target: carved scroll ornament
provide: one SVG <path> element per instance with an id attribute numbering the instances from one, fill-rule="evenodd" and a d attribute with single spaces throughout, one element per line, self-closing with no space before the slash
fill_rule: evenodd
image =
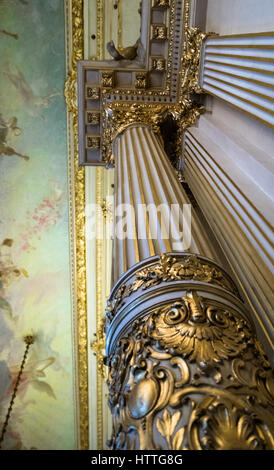
<path id="1" fill-rule="evenodd" d="M 144 318 L 135 323 L 130 334 L 121 340 L 114 353 L 109 359 L 110 368 L 108 382 L 110 392 L 109 403 L 114 418 L 113 433 L 109 445 L 113 449 L 171 449 L 175 450 L 188 449 L 194 450 L 213 449 L 219 450 L 240 449 L 244 450 L 263 449 L 274 449 L 273 432 L 273 377 L 270 366 L 259 347 L 249 323 L 233 310 L 229 310 L 220 304 L 200 298 L 195 292 L 189 292 L 187 296 L 176 302 L 156 309 Z"/>

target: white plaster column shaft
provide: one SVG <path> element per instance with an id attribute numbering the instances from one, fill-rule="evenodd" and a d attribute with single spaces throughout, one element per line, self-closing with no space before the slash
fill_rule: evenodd
<path id="1" fill-rule="evenodd" d="M 116 219 L 121 204 L 129 204 L 131 208 L 127 228 L 132 236 L 121 239 L 116 236 L 114 242 L 113 282 L 116 282 L 130 267 L 147 258 L 164 253 L 178 251 L 196 253 L 217 260 L 217 255 L 208 236 L 193 207 L 191 207 L 191 227 L 187 225 L 187 220 L 185 216 L 188 210 L 190 202 L 158 138 L 150 127 L 139 125 L 127 128 L 117 139 L 114 148 L 116 169 L 115 184 L 115 197 Z M 158 211 L 155 218 L 149 219 L 147 210 L 151 205 L 162 208 L 162 212 Z M 187 246 L 187 233 L 191 228 L 191 243 Z M 161 214 L 164 214 L 164 222 L 161 226 Z M 164 233 L 169 224 L 170 233 Z M 157 237 L 152 233 L 157 227 Z M 185 237 L 179 236 L 184 232 Z"/>

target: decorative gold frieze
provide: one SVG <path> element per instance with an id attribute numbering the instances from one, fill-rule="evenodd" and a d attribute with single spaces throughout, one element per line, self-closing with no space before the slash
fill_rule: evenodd
<path id="1" fill-rule="evenodd" d="M 147 88 L 147 84 L 148 76 L 147 72 L 136 72 L 135 75 L 135 88 L 140 89 L 145 89 Z"/>
<path id="2" fill-rule="evenodd" d="M 237 288 L 224 271 L 217 267 L 213 262 L 207 261 L 195 255 L 191 255 L 177 259 L 167 254 L 162 254 L 158 263 L 150 267 L 146 267 L 136 272 L 134 281 L 129 284 L 123 284 L 117 291 L 113 299 L 108 302 L 107 313 L 107 319 L 111 322 L 117 311 L 121 305 L 124 299 L 139 289 L 145 290 L 158 285 L 163 282 L 167 283 L 174 281 L 188 281 L 192 280 L 207 283 L 218 286 L 238 296 Z"/>
<path id="3" fill-rule="evenodd" d="M 96 309 L 95 313 L 96 323 L 96 333 L 100 339 L 104 333 L 104 319 L 102 319 L 102 315 L 104 302 L 103 281 L 104 277 L 103 269 L 104 265 L 103 261 L 104 245 L 103 239 L 100 235 L 101 227 L 100 229 L 100 223 L 95 225 L 97 234 L 96 239 L 96 257 L 95 261 L 96 283 Z M 96 417 L 97 439 L 97 449 L 104 449 L 104 421 L 103 416 L 104 412 L 103 407 L 103 383 L 101 371 L 103 370 L 102 363 L 103 359 L 99 352 L 96 363 L 96 406 L 97 410 Z M 96 177 L 95 200 L 98 210 L 98 214 L 100 214 L 99 208 L 103 203 L 103 190 L 104 182 L 103 167 L 96 167 Z"/>
<path id="4" fill-rule="evenodd" d="M 100 98 L 100 89 L 99 87 L 87 86 L 86 89 L 86 99 L 93 100 L 99 100 Z"/>
<path id="5" fill-rule="evenodd" d="M 101 83 L 102 87 L 107 88 L 113 88 L 114 84 L 114 72 L 112 71 L 102 71 L 101 74 Z"/>
<path id="6" fill-rule="evenodd" d="M 104 54 L 105 30 L 104 32 L 105 20 L 104 14 L 105 12 L 105 0 L 96 0 L 96 55 L 98 60 L 103 60 Z"/>
<path id="7" fill-rule="evenodd" d="M 181 85 L 182 89 L 182 93 L 190 93 L 192 92 L 201 93 L 202 90 L 199 83 L 200 68 L 201 54 L 203 42 L 208 35 L 208 34 L 203 32 L 198 29 L 200 28 L 187 27 L 185 35 L 186 40 L 185 43 L 185 51 L 182 58 L 182 67 L 181 72 L 182 80 Z"/>
<path id="8" fill-rule="evenodd" d="M 166 70 L 166 59 L 163 57 L 151 57 L 151 70 L 162 72 Z"/>
<path id="9" fill-rule="evenodd" d="M 270 386 L 273 376 L 270 365 L 262 355 L 250 324 L 237 312 L 221 303 L 198 296 L 196 292 L 190 291 L 187 296 L 176 302 L 156 307 L 144 317 L 135 322 L 129 334 L 120 341 L 109 361 L 109 405 L 113 414 L 113 433 L 108 445 L 113 449 L 123 449 L 210 450 L 221 450 L 274 449 L 273 430 L 273 413 L 274 397 Z"/>
<path id="10" fill-rule="evenodd" d="M 86 124 L 89 125 L 99 125 L 100 123 L 100 112 L 91 111 L 87 111 L 86 114 Z"/>
<path id="11" fill-rule="evenodd" d="M 64 94 L 66 102 L 67 107 L 69 112 L 76 113 L 77 111 L 77 78 L 76 74 L 72 71 L 70 71 L 67 76 L 67 77 L 64 90 Z"/>
<path id="12" fill-rule="evenodd" d="M 162 24 L 153 24 L 151 28 L 152 28 L 152 39 L 157 40 L 166 40 L 167 38 L 167 29 L 166 25 Z"/>
<path id="13" fill-rule="evenodd" d="M 72 258 L 73 265 L 72 272 L 75 272 L 75 278 L 72 283 L 72 292 L 75 292 L 76 308 L 74 323 L 77 327 L 76 336 L 77 334 L 77 383 L 78 391 L 77 396 L 79 396 L 77 413 L 78 419 L 76 432 L 79 433 L 79 448 L 84 449 L 89 449 L 89 435 L 88 360 L 87 322 L 86 307 L 86 263 L 85 240 L 85 167 L 79 167 L 78 160 L 78 119 L 77 96 L 77 64 L 78 60 L 83 59 L 84 37 L 83 4 L 83 0 L 72 0 L 70 4 L 72 9 L 69 10 L 68 6 L 69 2 L 66 2 L 67 25 L 70 25 L 71 37 L 71 55 L 68 62 L 71 69 L 68 73 L 64 93 L 68 110 L 71 114 L 70 116 L 73 134 L 73 152 L 72 161 L 69 160 L 70 188 L 70 209 L 71 207 L 70 220 L 74 222 L 70 232 L 75 234 L 75 239 L 71 234 Z M 74 258 L 74 244 L 76 255 Z"/>
<path id="14" fill-rule="evenodd" d="M 100 148 L 100 140 L 101 140 L 100 136 L 87 136 L 87 148 L 93 150 L 101 149 Z"/>

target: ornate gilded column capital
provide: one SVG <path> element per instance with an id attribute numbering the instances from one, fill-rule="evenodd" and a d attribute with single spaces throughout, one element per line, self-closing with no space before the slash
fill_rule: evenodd
<path id="1" fill-rule="evenodd" d="M 180 143 L 182 137 L 181 133 L 189 127 L 195 125 L 198 118 L 204 110 L 204 107 L 184 97 L 179 103 L 166 104 L 158 103 L 117 102 L 109 102 L 105 103 L 105 107 L 103 123 L 102 150 L 105 156 L 106 166 L 109 167 L 114 165 L 113 146 L 116 137 L 122 134 L 126 129 L 135 125 L 140 126 L 147 126 L 153 129 L 154 133 L 161 138 L 160 124 L 164 122 L 169 116 L 176 122 L 178 130 L 177 141 L 178 154 L 182 151 Z"/>
<path id="2" fill-rule="evenodd" d="M 111 166 L 114 164 L 113 147 L 115 143 L 115 139 L 125 131 L 126 129 L 135 125 L 140 126 L 146 126 L 151 127 L 156 134 L 160 136 L 160 131 L 159 124 L 163 118 L 164 110 L 162 105 L 158 103 L 148 104 L 133 102 L 124 103 L 122 102 L 110 102 L 106 104 L 104 115 L 104 122 L 103 141 L 102 148 L 105 154 L 106 165 Z"/>

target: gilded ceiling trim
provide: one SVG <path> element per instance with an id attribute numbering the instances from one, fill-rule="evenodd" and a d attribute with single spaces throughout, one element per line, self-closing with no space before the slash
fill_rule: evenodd
<path id="1" fill-rule="evenodd" d="M 102 340 L 102 323 L 103 301 L 103 282 L 102 278 L 103 268 L 103 240 L 99 235 L 96 238 L 96 334 L 97 340 L 101 338 Z M 102 371 L 102 364 L 100 360 L 100 353 L 102 354 L 101 348 L 98 348 L 96 356 L 96 389 L 97 411 L 97 449 L 102 450 L 103 448 L 103 394 Z M 103 168 L 96 168 L 96 201 L 97 207 L 102 207 L 103 203 Z M 96 221 L 100 220 L 100 214 Z"/>
<path id="2" fill-rule="evenodd" d="M 104 8 L 105 0 L 96 0 L 96 36 L 97 40 L 96 45 L 97 49 L 96 53 L 97 55 L 96 59 L 99 60 L 103 60 L 104 56 L 104 36 L 105 32 L 104 31 Z"/>
<path id="3" fill-rule="evenodd" d="M 89 405 L 88 362 L 88 336 L 87 313 L 86 270 L 85 210 L 86 199 L 85 190 L 85 168 L 79 166 L 78 139 L 77 77 L 77 61 L 84 58 L 84 19 L 83 0 L 66 0 L 67 15 L 70 12 L 71 36 L 67 38 L 67 44 L 70 43 L 69 66 L 64 92 L 73 132 L 72 140 L 73 144 L 73 162 L 70 171 L 70 205 L 73 235 L 72 240 L 72 251 L 73 264 L 73 271 L 76 279 L 72 279 L 76 303 L 77 366 L 78 376 L 78 390 L 79 440 L 79 446 L 81 450 L 89 450 Z M 96 247 L 96 321 L 97 335 L 101 335 L 102 289 L 102 240 L 97 240 Z M 103 390 L 101 361 L 97 358 L 96 375 L 97 391 L 97 444 L 99 449 L 103 449 Z M 96 16 L 97 54 L 99 59 L 103 59 L 104 33 L 104 0 L 97 0 Z M 103 201 L 102 194 L 103 174 L 102 169 L 97 169 L 96 199 L 100 206 Z"/>
<path id="4" fill-rule="evenodd" d="M 77 70 L 77 61 L 83 58 L 84 48 L 83 0 L 67 0 L 66 7 L 70 13 L 71 31 L 71 37 L 67 39 L 70 44 L 70 62 L 68 65 L 70 69 L 68 73 L 64 92 L 66 100 L 67 109 L 70 114 L 70 122 L 72 127 L 73 133 L 72 139 L 73 143 L 73 149 L 72 164 L 70 170 L 71 175 L 70 188 L 70 208 L 71 214 L 73 238 L 72 253 L 76 254 L 72 257 L 74 264 L 72 272 L 75 272 L 75 279 L 72 279 L 74 285 L 72 290 L 75 292 L 76 310 L 77 362 L 78 378 L 78 397 L 79 435 L 79 447 L 82 449 L 89 449 L 89 420 L 88 397 L 88 338 L 87 334 L 86 293 L 86 260 L 85 237 L 85 167 L 79 167 L 78 160 L 78 115 L 76 94 Z"/>
<path id="5" fill-rule="evenodd" d="M 122 25 L 123 15 L 122 0 L 117 0 L 118 10 L 118 49 L 122 49 L 123 48 L 122 33 Z"/>

